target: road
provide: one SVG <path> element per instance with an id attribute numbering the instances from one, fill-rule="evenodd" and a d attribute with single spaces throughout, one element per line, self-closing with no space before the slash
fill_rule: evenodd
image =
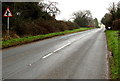
<path id="1" fill-rule="evenodd" d="M 3 56 L 3 79 L 104 79 L 106 78 L 106 74 L 107 68 L 106 69 L 107 60 L 106 58 L 107 54 L 106 39 L 104 31 L 104 29 L 94 29 L 86 31 L 70 34 L 62 36 L 59 36 L 52 38 L 28 44 L 10 48 L 6 49 L 5 48 L 2 52 Z"/>

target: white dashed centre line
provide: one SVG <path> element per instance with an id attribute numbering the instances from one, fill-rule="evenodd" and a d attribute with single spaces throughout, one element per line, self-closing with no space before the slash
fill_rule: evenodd
<path id="1" fill-rule="evenodd" d="M 69 43 L 53 51 L 54 53 L 58 51 L 71 44 L 72 43 Z"/>
<path id="2" fill-rule="evenodd" d="M 54 53 L 50 53 L 42 57 L 44 59 L 52 55 Z"/>
<path id="3" fill-rule="evenodd" d="M 44 59 L 50 56 L 56 52 L 58 51 L 71 44 L 72 43 L 69 43 L 65 45 L 53 51 L 53 52 L 46 55 L 42 57 Z"/>
<path id="4" fill-rule="evenodd" d="M 59 48 L 48 54 L 42 57 L 44 59 L 50 56 L 56 52 L 62 49 L 76 41 L 86 36 L 88 34 L 90 33 L 88 33 L 85 35 L 82 35 L 80 38 L 76 39 L 72 39 L 74 40 L 70 42 Z"/>

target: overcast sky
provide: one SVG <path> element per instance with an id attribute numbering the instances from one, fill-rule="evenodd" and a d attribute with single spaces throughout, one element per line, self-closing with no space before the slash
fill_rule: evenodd
<path id="1" fill-rule="evenodd" d="M 101 19 L 104 15 L 107 11 L 108 12 L 107 8 L 109 7 L 112 2 L 118 3 L 117 2 L 120 0 L 51 0 L 49 1 L 54 1 L 60 3 L 56 6 L 60 9 L 61 13 L 61 14 L 57 16 L 57 19 L 60 20 L 67 20 L 71 18 L 72 17 L 72 13 L 80 10 L 90 10 L 93 16 L 94 19 L 95 17 L 99 19 L 97 20 L 101 20 Z"/>

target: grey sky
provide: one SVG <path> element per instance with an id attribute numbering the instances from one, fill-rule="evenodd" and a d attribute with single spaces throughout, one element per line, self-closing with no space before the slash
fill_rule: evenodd
<path id="1" fill-rule="evenodd" d="M 116 2 L 115 3 L 119 2 L 119 0 L 43 0 L 46 1 L 52 1 L 57 2 L 60 4 L 56 6 L 60 9 L 61 13 L 62 14 L 57 15 L 57 19 L 60 20 L 68 20 L 72 17 L 72 13 L 80 10 L 90 10 L 93 16 L 94 19 L 95 17 L 99 19 L 100 21 L 101 19 L 104 15 L 104 14 L 108 12 L 107 8 L 109 7 L 112 2 Z M 2 0 L 2 2 L 37 2 L 42 0 Z"/>
<path id="2" fill-rule="evenodd" d="M 58 7 L 61 11 L 61 14 L 57 16 L 57 19 L 60 20 L 67 20 L 71 18 L 72 17 L 72 13 L 77 11 L 80 10 L 90 10 L 93 16 L 93 18 L 97 17 L 100 21 L 101 19 L 104 15 L 104 14 L 108 12 L 107 8 L 111 5 L 109 4 L 113 4 L 111 3 L 114 2 L 116 3 L 120 1 L 118 0 L 51 0 L 49 1 L 54 1 L 59 3 Z"/>

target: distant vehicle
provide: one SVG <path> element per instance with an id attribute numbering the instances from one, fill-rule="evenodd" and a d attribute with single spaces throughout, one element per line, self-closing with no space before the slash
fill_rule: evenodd
<path id="1" fill-rule="evenodd" d="M 112 27 L 108 27 L 108 30 L 112 29 L 110 28 Z"/>

